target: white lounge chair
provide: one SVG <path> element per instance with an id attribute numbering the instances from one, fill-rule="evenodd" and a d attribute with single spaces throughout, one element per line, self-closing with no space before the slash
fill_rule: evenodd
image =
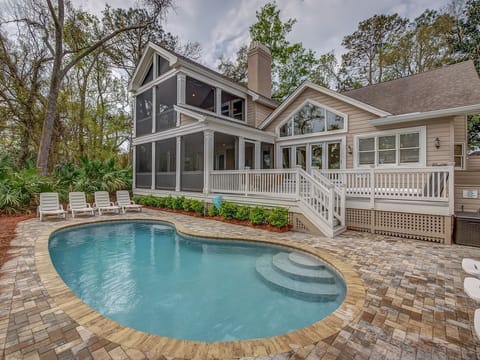
<path id="1" fill-rule="evenodd" d="M 465 272 L 471 275 L 478 276 L 480 276 L 480 261 L 475 260 L 470 258 L 464 258 L 462 261 L 462 267 Z"/>
<path id="2" fill-rule="evenodd" d="M 477 337 L 479 337 L 480 339 L 480 309 L 476 309 L 474 315 L 474 328 L 477 335 Z"/>
<path id="3" fill-rule="evenodd" d="M 467 295 L 471 298 L 477 301 L 480 301 L 480 280 L 476 278 L 470 277 L 466 277 L 464 280 L 464 290 Z"/>
<path id="4" fill-rule="evenodd" d="M 108 192 L 104 191 L 98 191 L 94 193 L 95 200 L 94 207 L 94 208 L 98 210 L 99 215 L 102 215 L 102 212 L 113 212 L 120 213 L 120 207 L 115 205 L 110 200 Z"/>
<path id="5" fill-rule="evenodd" d="M 84 192 L 70 192 L 69 195 L 69 203 L 66 211 L 70 211 L 72 215 L 72 218 L 75 218 L 75 213 L 88 213 L 94 216 L 94 209 L 90 204 L 86 202 L 86 197 Z"/>
<path id="6" fill-rule="evenodd" d="M 66 213 L 63 207 L 59 202 L 58 192 L 52 192 L 40 193 L 40 203 L 37 209 L 37 214 L 42 222 L 45 215 L 53 215 L 62 217 L 66 220 Z"/>
<path id="7" fill-rule="evenodd" d="M 126 213 L 127 210 L 135 210 L 142 211 L 142 205 L 137 204 L 133 201 L 130 199 L 130 195 L 128 191 L 122 190 L 124 191 L 118 191 L 116 192 L 117 202 L 116 204 L 120 207 L 123 213 Z"/>

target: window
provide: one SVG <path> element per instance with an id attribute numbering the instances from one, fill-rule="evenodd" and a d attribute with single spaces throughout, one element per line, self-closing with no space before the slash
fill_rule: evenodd
<path id="1" fill-rule="evenodd" d="M 136 188 L 151 188 L 152 172 L 152 144 L 150 143 L 145 144 L 137 145 L 135 151 L 136 152 L 135 162 Z"/>
<path id="2" fill-rule="evenodd" d="M 157 58 L 157 77 L 158 77 L 164 74 L 170 70 L 170 68 L 169 61 L 158 55 Z"/>
<path id="3" fill-rule="evenodd" d="M 420 146 L 421 140 L 421 136 L 424 136 L 424 130 L 420 129 L 415 131 L 409 130 L 400 130 L 396 133 L 388 132 L 383 132 L 373 136 L 358 137 L 357 148 L 357 165 L 373 165 L 377 166 L 386 165 L 392 166 L 397 165 L 401 165 L 418 164 L 422 163 Z"/>
<path id="4" fill-rule="evenodd" d="M 307 159 L 306 158 L 306 146 L 297 146 L 296 149 L 296 165 L 301 167 L 304 170 L 306 170 Z"/>
<path id="5" fill-rule="evenodd" d="M 230 117 L 244 122 L 245 118 L 244 103 L 245 103 L 244 99 L 226 92 L 222 90 L 221 95 L 221 114 L 225 116 Z"/>
<path id="6" fill-rule="evenodd" d="M 142 86 L 153 80 L 153 62 L 150 66 L 148 71 L 142 83 Z"/>
<path id="7" fill-rule="evenodd" d="M 262 169 L 273 169 L 274 167 L 274 157 L 273 159 L 274 153 L 274 146 L 273 144 L 265 143 L 261 142 Z"/>
<path id="8" fill-rule="evenodd" d="M 463 143 L 458 143 L 454 145 L 454 155 L 455 167 L 457 168 L 464 169 L 465 158 L 464 145 Z"/>
<path id="9" fill-rule="evenodd" d="M 161 131 L 176 127 L 176 114 L 173 107 L 177 102 L 177 80 L 175 76 L 161 82 L 156 88 L 156 132 Z"/>
<path id="10" fill-rule="evenodd" d="M 311 146 L 311 166 L 314 167 L 321 169 L 323 168 L 323 144 L 315 144 Z"/>
<path id="11" fill-rule="evenodd" d="M 290 118 L 280 129 L 280 136 L 282 137 L 296 135 L 302 135 L 306 134 L 342 130 L 345 126 L 345 121 L 344 117 L 318 106 L 308 103 L 290 117 Z"/>
<path id="12" fill-rule="evenodd" d="M 250 142 L 245 142 L 244 151 L 245 151 L 244 156 L 244 166 L 249 168 L 252 169 L 256 168 L 255 159 L 255 144 Z"/>
<path id="13" fill-rule="evenodd" d="M 153 109 L 152 94 L 152 89 L 149 89 L 144 92 L 137 95 L 136 98 L 136 136 L 140 136 L 152 133 L 152 113 Z"/>
<path id="14" fill-rule="evenodd" d="M 287 169 L 291 168 L 290 162 L 290 158 L 291 148 L 289 147 L 283 147 L 282 150 L 282 168 Z"/>
<path id="15" fill-rule="evenodd" d="M 215 89 L 214 87 L 197 80 L 190 77 L 186 77 L 186 104 L 189 105 L 213 112 L 215 112 Z"/>

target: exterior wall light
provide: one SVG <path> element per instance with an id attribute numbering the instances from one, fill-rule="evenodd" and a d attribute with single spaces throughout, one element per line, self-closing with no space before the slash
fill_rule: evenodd
<path id="1" fill-rule="evenodd" d="M 353 149 L 351 145 L 349 145 L 347 146 L 348 154 L 352 154 L 353 153 Z"/>
<path id="2" fill-rule="evenodd" d="M 440 148 L 440 140 L 437 136 L 437 138 L 435 138 L 434 143 L 435 148 L 438 149 Z"/>

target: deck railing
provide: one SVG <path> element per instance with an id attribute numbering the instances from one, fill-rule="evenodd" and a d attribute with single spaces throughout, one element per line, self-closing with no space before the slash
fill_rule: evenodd
<path id="1" fill-rule="evenodd" d="M 320 182 L 300 168 L 294 169 L 245 170 L 215 171 L 210 171 L 210 187 L 209 191 L 213 193 L 232 194 L 248 196 L 258 196 L 298 201 L 311 216 L 323 224 L 327 232 L 333 233 L 333 229 L 338 225 L 345 226 L 345 193 L 343 188 L 334 186 L 330 181 L 325 178 Z"/>
<path id="2" fill-rule="evenodd" d="M 416 200 L 449 203 L 449 206 L 453 206 L 453 180 L 454 170 L 452 166 L 433 166 L 435 167 L 399 169 L 360 169 L 325 170 L 311 169 L 314 176 L 322 175 L 336 185 L 345 185 L 346 195 L 350 197 L 369 198 L 373 205 L 375 199 L 406 200 Z"/>

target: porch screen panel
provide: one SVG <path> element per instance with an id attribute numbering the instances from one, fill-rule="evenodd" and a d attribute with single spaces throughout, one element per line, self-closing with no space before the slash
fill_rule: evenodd
<path id="1" fill-rule="evenodd" d="M 157 132 L 166 130 L 172 128 L 176 127 L 176 114 L 173 107 L 177 101 L 177 78 L 174 76 L 159 84 L 156 88 L 156 130 Z"/>
<path id="2" fill-rule="evenodd" d="M 186 81 L 186 104 L 189 105 L 213 112 L 215 112 L 215 87 L 212 86 L 187 76 Z"/>
<path id="3" fill-rule="evenodd" d="M 152 133 L 152 122 L 153 106 L 152 89 L 149 89 L 141 93 L 136 96 L 136 115 L 135 119 L 136 121 L 136 137 Z"/>
<path id="4" fill-rule="evenodd" d="M 250 167 L 248 168 L 252 169 L 256 168 L 255 161 L 255 146 L 254 144 L 249 142 L 245 142 L 245 167 Z"/>
<path id="5" fill-rule="evenodd" d="M 137 145 L 135 150 L 136 152 L 135 174 L 136 188 L 151 188 L 152 182 L 152 143 L 147 143 L 145 144 Z"/>
<path id="6" fill-rule="evenodd" d="M 182 191 L 190 191 L 199 192 L 203 191 L 204 181 L 203 177 L 204 169 L 204 137 L 203 133 L 194 133 L 196 134 L 187 135 L 182 137 L 182 154 L 181 188 Z"/>
<path id="7" fill-rule="evenodd" d="M 156 142 L 155 160 L 156 182 L 156 189 L 167 190 L 175 190 L 176 186 L 176 138 L 172 138 L 165 140 Z"/>

